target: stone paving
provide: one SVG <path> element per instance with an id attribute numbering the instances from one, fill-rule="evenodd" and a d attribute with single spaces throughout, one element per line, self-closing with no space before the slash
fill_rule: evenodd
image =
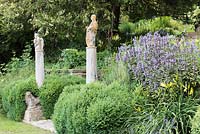
<path id="1" fill-rule="evenodd" d="M 52 132 L 52 134 L 56 134 L 55 128 L 53 122 L 50 120 L 42 120 L 38 121 L 26 122 L 27 123 L 40 128 L 43 129 L 48 130 Z"/>

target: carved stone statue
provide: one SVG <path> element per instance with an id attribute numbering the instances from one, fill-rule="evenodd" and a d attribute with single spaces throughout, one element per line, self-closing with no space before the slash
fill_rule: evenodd
<path id="1" fill-rule="evenodd" d="M 40 34 L 36 33 L 34 35 L 34 43 L 35 51 L 43 51 L 44 43 L 44 42 L 43 38 L 39 37 L 39 35 Z"/>
<path id="2" fill-rule="evenodd" d="M 34 35 L 34 39 L 35 55 L 35 70 L 36 78 L 36 82 L 38 86 L 39 89 L 43 84 L 44 78 L 45 73 L 44 75 L 44 54 L 43 52 L 44 42 L 43 38 L 39 37 L 39 35 L 40 34 L 36 33 Z"/>
<path id="3" fill-rule="evenodd" d="M 44 119 L 41 108 L 39 99 L 37 96 L 37 98 L 32 95 L 31 92 L 26 92 L 25 97 L 25 101 L 27 105 L 27 108 L 25 112 L 24 118 L 24 122 L 38 121 L 39 120 Z"/>
<path id="4" fill-rule="evenodd" d="M 86 41 L 87 47 L 95 47 L 95 38 L 97 33 L 98 25 L 98 24 L 96 20 L 96 15 L 92 15 L 91 18 L 92 21 L 88 27 L 86 27 Z"/>

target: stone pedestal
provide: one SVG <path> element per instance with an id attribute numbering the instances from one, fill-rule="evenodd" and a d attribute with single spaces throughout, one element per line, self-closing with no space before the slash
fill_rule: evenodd
<path id="1" fill-rule="evenodd" d="M 35 68 L 36 82 L 39 89 L 43 84 L 44 78 L 44 56 L 43 51 L 35 51 Z"/>
<path id="2" fill-rule="evenodd" d="M 86 83 L 90 83 L 96 81 L 97 79 L 97 60 L 96 51 L 96 47 L 86 47 Z"/>

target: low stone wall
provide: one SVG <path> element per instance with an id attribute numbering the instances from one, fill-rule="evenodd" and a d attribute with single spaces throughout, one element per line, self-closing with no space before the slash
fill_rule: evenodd
<path id="1" fill-rule="evenodd" d="M 193 39 L 200 39 L 200 32 L 188 32 L 187 34 L 186 32 L 186 37 Z"/>
<path id="2" fill-rule="evenodd" d="M 83 77 L 86 77 L 86 70 L 84 69 L 55 69 L 57 70 L 49 69 L 45 69 L 45 73 L 50 74 L 51 73 L 66 74 L 75 75 Z"/>

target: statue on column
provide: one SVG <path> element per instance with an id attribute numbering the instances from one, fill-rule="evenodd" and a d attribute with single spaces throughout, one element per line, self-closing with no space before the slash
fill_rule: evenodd
<path id="1" fill-rule="evenodd" d="M 43 52 L 44 42 L 43 38 L 39 37 L 39 35 L 40 34 L 36 33 L 34 35 L 34 39 L 35 55 L 35 68 L 36 82 L 38 86 L 39 89 L 42 86 L 44 79 L 44 54 Z"/>
<path id="2" fill-rule="evenodd" d="M 86 27 L 86 41 L 87 47 L 95 47 L 95 38 L 97 33 L 98 25 L 98 24 L 96 20 L 96 15 L 92 15 L 91 18 L 92 21 L 88 27 Z"/>
<path id="3" fill-rule="evenodd" d="M 39 52 L 43 51 L 44 43 L 44 42 L 43 38 L 39 37 L 39 35 L 40 34 L 36 33 L 34 35 L 34 43 L 35 51 L 41 51 Z"/>

